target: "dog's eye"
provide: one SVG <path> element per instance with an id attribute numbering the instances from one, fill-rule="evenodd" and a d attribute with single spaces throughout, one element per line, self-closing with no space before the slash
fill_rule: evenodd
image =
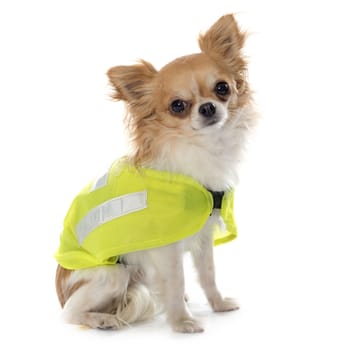
<path id="1" fill-rule="evenodd" d="M 228 83 L 224 82 L 218 82 L 215 87 L 215 90 L 216 94 L 223 97 L 228 95 L 230 93 L 230 89 Z"/>
<path id="2" fill-rule="evenodd" d="M 189 104 L 185 101 L 178 99 L 176 100 L 175 100 L 171 103 L 170 108 L 171 112 L 175 113 L 176 114 L 181 114 L 187 109 L 188 105 Z"/>

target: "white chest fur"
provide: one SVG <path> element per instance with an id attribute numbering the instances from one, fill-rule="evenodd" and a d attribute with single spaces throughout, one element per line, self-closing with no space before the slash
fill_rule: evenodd
<path id="1" fill-rule="evenodd" d="M 229 121 L 219 128 L 211 127 L 204 131 L 190 137 L 184 136 L 173 137 L 164 148 L 156 161 L 151 166 L 159 170 L 163 170 L 185 174 L 192 177 L 209 189 L 217 191 L 224 191 L 230 188 L 236 187 L 238 183 L 238 167 L 241 160 L 247 136 L 252 115 L 250 108 L 239 111 L 235 119 Z"/>

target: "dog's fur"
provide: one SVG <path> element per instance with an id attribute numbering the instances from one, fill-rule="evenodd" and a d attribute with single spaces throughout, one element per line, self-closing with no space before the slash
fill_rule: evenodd
<path id="1" fill-rule="evenodd" d="M 199 37 L 200 53 L 178 58 L 158 71 L 149 63 L 144 61 L 132 66 L 118 66 L 110 69 L 107 74 L 115 91 L 114 99 L 125 101 L 128 111 L 126 119 L 132 145 L 129 158 L 132 164 L 189 175 L 208 189 L 215 191 L 224 191 L 235 187 L 238 181 L 237 170 L 250 128 L 254 125 L 255 117 L 250 91 L 246 78 L 246 62 L 241 51 L 245 41 L 245 34 L 241 31 L 232 15 L 224 15 L 204 34 Z M 191 314 L 184 299 L 183 253 L 190 250 L 199 276 L 200 283 L 213 310 L 218 312 L 235 310 L 239 306 L 231 299 L 222 297 L 216 286 L 213 257 L 213 227 L 220 219 L 220 213 L 216 209 L 201 231 L 186 239 L 170 245 L 123 255 L 117 265 L 69 271 L 59 266 L 57 270 L 56 283 L 57 291 L 67 322 L 84 325 L 94 328 L 111 328 L 118 329 L 130 323 L 151 318 L 160 310 L 165 310 L 171 327 L 178 332 L 200 332 L 204 329 Z"/>

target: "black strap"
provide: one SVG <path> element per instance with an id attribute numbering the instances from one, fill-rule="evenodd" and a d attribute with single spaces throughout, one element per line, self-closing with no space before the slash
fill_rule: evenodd
<path id="1" fill-rule="evenodd" d="M 221 209 L 222 205 L 222 201 L 225 193 L 224 191 L 214 191 L 208 190 L 211 194 L 213 198 L 213 209 Z"/>

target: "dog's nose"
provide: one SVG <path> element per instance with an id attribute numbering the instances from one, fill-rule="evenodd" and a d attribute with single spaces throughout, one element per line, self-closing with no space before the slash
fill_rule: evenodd
<path id="1" fill-rule="evenodd" d="M 215 114 L 216 110 L 216 106 L 212 103 L 210 102 L 202 104 L 199 108 L 199 113 L 203 116 L 207 118 L 213 117 L 212 116 Z"/>

